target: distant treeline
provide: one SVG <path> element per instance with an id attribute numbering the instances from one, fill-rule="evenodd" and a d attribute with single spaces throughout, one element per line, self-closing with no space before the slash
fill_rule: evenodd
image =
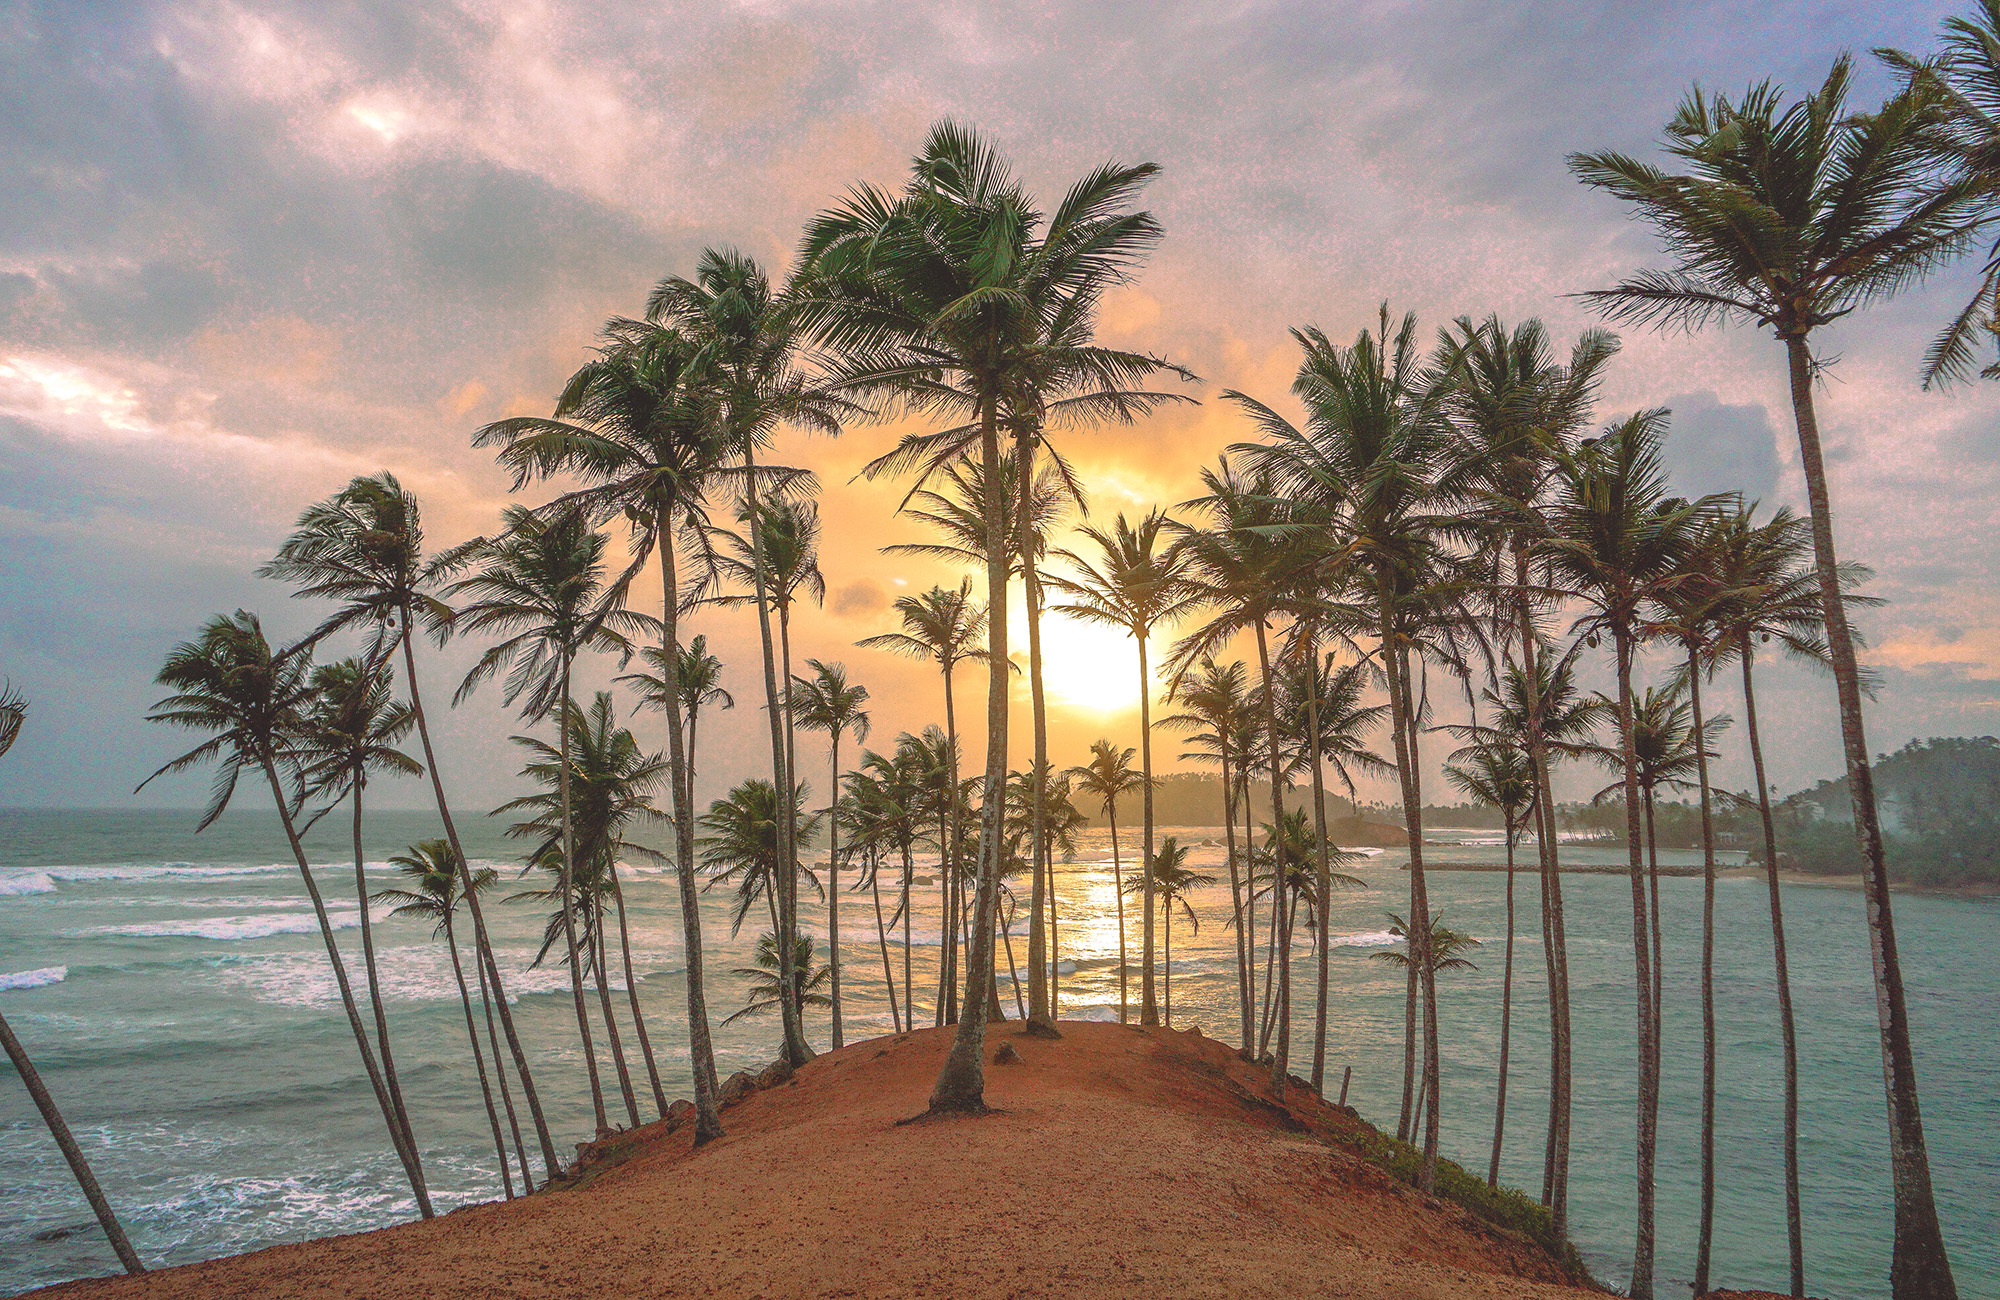
<path id="1" fill-rule="evenodd" d="M 2000 739 L 1983 737 L 1913 740 L 1902 749 L 1879 757 L 1873 767 L 1882 814 L 1888 871 L 1894 880 L 1942 888 L 2000 884 Z M 1781 863 L 1814 874 L 1857 874 L 1863 870 L 1854 835 L 1846 780 L 1827 781 L 1784 800 L 1777 812 Z"/>

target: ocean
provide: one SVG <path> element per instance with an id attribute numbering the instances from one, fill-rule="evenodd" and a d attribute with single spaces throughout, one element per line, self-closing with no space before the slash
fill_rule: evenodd
<path id="1" fill-rule="evenodd" d="M 416 1212 L 364 1078 L 300 881 L 273 816 L 242 811 L 195 837 L 191 812 L 0 811 L 0 1007 L 30 1050 L 145 1261 L 164 1265 L 406 1220 Z M 1807 1282 L 1814 1296 L 1886 1297 L 1891 1215 L 1880 1057 L 1861 895 L 1833 887 L 1787 886 L 1785 900 L 1800 1041 Z M 2000 901 L 1900 894 L 1896 903 L 1933 1173 L 1962 1296 L 2000 1299 Z M 1764 884 L 1732 878 L 1719 884 L 1718 1285 L 1787 1287 L 1780 1131 L 1782 1083 Z M 1575 1021 L 1572 1235 L 1592 1272 L 1615 1287 L 1629 1278 L 1633 1225 L 1634 1048 L 1629 884 L 1619 875 L 1565 876 Z M 397 1061 L 438 1211 L 499 1195 L 499 1177 L 448 959 L 428 925 L 373 912 Z M 1393 1131 L 1400 1099 L 1403 980 L 1378 954 L 1392 945 L 1387 913 L 1407 910 L 1403 854 L 1392 849 L 1345 865 L 1368 886 L 1335 896 L 1327 1090 L 1352 1066 L 1351 1105 Z M 1440 977 L 1443 1151 L 1483 1175 L 1492 1134 L 1505 918 L 1505 874 L 1436 872 L 1431 906 L 1481 942 L 1474 969 Z M 117 1269 L 116 1262 L 11 1067 L 0 1066 L 0 1294 Z M 1661 881 L 1667 936 L 1658 1287 L 1673 1296 L 1692 1274 L 1698 1184 L 1700 880 Z M 532 903 L 488 907 L 519 1023 L 560 1146 L 588 1139 L 593 1125 L 564 973 L 531 966 L 542 920 Z M 1107 833 L 1097 830 L 1057 873 L 1062 1016 L 1116 1020 L 1118 936 Z M 1176 920 L 1172 964 L 1173 1023 L 1234 1042 L 1236 971 L 1219 828 L 1163 828 L 1195 846 L 1187 865 L 1219 878 L 1192 898 L 1200 928 Z M 1503 1181 L 1538 1192 L 1547 1053 L 1536 881 L 1518 878 L 1515 1013 Z M 671 875 L 636 864 L 624 876 L 642 1002 L 670 1097 L 689 1095 L 678 905 Z M 773 1059 L 776 1019 L 720 1020 L 742 1005 L 758 925 L 730 936 L 726 889 L 703 895 L 708 990 L 722 1074 Z M 891 1031 L 870 897 L 841 896 L 843 986 L 849 1041 Z M 345 823 L 329 817 L 308 845 L 360 992 L 358 909 Z M 384 811 L 365 828 L 370 890 L 393 883 L 383 858 L 439 831 L 432 815 Z M 919 888 L 911 941 L 921 1025 L 930 1023 L 940 917 L 935 888 Z M 1310 1069 L 1314 961 L 1303 930 L 1294 975 L 1293 1069 Z M 463 817 L 468 855 L 515 876 L 519 850 L 487 818 Z M 1493 832 L 1432 829 L 1438 860 L 1498 863 L 1504 853 Z M 1568 862 L 1618 864 L 1621 849 L 1570 845 Z M 1025 884 L 1012 954 L 1025 962 Z M 1128 899 L 1129 955 L 1138 961 L 1139 917 Z M 808 902 L 804 921 L 824 941 L 823 908 Z M 828 1043 L 824 1011 L 807 1023 L 815 1046 Z M 1664 864 L 1697 865 L 1698 854 L 1672 852 Z"/>

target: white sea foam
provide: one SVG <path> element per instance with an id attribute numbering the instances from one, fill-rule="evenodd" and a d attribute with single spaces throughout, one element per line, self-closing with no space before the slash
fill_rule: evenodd
<path id="1" fill-rule="evenodd" d="M 286 934 L 308 934 L 318 932 L 318 921 L 312 911 L 233 916 L 183 918 L 164 921 L 102 926 L 64 932 L 66 937 L 120 936 L 138 937 L 183 937 L 225 940 L 257 939 Z M 338 930 L 359 927 L 359 910 L 329 910 L 328 917 L 331 928 Z M 385 907 L 371 912 L 371 919 L 379 921 L 387 917 L 389 909 Z"/>
<path id="2" fill-rule="evenodd" d="M 54 892 L 57 887 L 51 875 L 45 871 L 33 870 L 29 871 L 16 871 L 0 874 L 0 896 L 18 896 Z"/>
<path id="3" fill-rule="evenodd" d="M 0 990 L 36 988 L 62 982 L 66 979 L 67 966 L 58 966 L 4 974 L 0 974 Z"/>
<path id="4" fill-rule="evenodd" d="M 1401 942 L 1398 936 L 1385 930 L 1363 932 L 1333 936 L 1330 941 L 1332 947 L 1383 947 L 1392 946 Z"/>
<path id="5" fill-rule="evenodd" d="M 295 872 L 298 867 L 290 863 L 260 865 L 222 865 L 173 862 L 155 864 L 123 863 L 88 865 L 57 865 L 42 869 L 46 875 L 56 880 L 83 883 L 135 880 L 178 879 L 223 879 L 272 875 Z M 315 869 L 327 869 L 331 864 L 315 864 Z"/>

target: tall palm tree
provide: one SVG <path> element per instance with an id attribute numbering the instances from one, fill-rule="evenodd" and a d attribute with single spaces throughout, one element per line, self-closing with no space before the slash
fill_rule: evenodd
<path id="1" fill-rule="evenodd" d="M 707 701 L 696 686 L 680 679 L 700 638 L 684 647 L 678 638 L 682 598 L 679 552 L 691 553 L 700 571 L 708 563 L 708 494 L 734 478 L 734 452 L 713 419 L 699 343 L 675 331 L 615 320 L 607 326 L 598 356 L 569 378 L 551 418 L 523 417 L 485 426 L 474 437 L 474 446 L 498 445 L 498 460 L 512 472 L 514 490 L 539 479 L 574 476 L 585 484 L 552 502 L 552 507 L 578 509 L 600 524 L 623 517 L 633 530 L 632 561 L 616 583 L 624 587 L 657 553 L 662 592 L 659 643 L 648 659 L 660 674 L 658 693 L 645 698 L 666 713 L 674 824 L 675 868 L 685 954 L 687 1015 L 696 1112 L 694 1143 L 700 1145 L 722 1135 L 717 1079 L 706 1000 L 698 889 L 695 872 L 693 784 L 696 706 Z"/>
<path id="2" fill-rule="evenodd" d="M 1115 626 L 1134 638 L 1137 657 L 1141 736 L 1143 862 L 1154 862 L 1154 782 L 1151 739 L 1153 681 L 1148 659 L 1148 641 L 1159 626 L 1172 623 L 1201 601 L 1199 592 L 1187 582 L 1185 554 L 1162 542 L 1175 525 L 1156 507 L 1134 524 L 1121 511 L 1108 531 L 1086 526 L 1077 530 L 1096 548 L 1097 556 L 1088 558 L 1066 548 L 1057 552 L 1075 576 L 1050 576 L 1047 584 L 1071 598 L 1050 608 L 1083 621 Z M 1140 1024 L 1153 1026 L 1161 1021 L 1154 988 L 1154 900 L 1151 875 L 1144 875 Z"/>
<path id="3" fill-rule="evenodd" d="M 1316 540 L 1290 529 L 1293 514 L 1269 473 L 1244 474 L 1224 456 L 1216 468 L 1201 471 L 1205 494 L 1183 505 L 1207 515 L 1208 527 L 1197 529 L 1183 524 L 1174 546 L 1177 563 L 1185 563 L 1185 579 L 1210 611 L 1207 621 L 1182 637 L 1169 659 L 1176 682 L 1192 665 L 1213 654 L 1240 631 L 1252 631 L 1258 651 L 1259 678 L 1274 825 L 1283 826 L 1284 761 L 1269 640 L 1273 625 L 1290 606 L 1290 596 L 1306 575 L 1302 560 Z M 1290 925 L 1285 919 L 1285 892 L 1273 891 L 1273 947 L 1277 974 L 1278 1040 L 1270 1065 L 1270 1086 L 1282 1094 L 1288 1073 L 1290 989 Z"/>
<path id="4" fill-rule="evenodd" d="M 968 576 L 955 591 L 936 586 L 924 594 L 899 597 L 892 605 L 903 625 L 900 631 L 874 635 L 855 642 L 858 647 L 885 650 L 911 658 L 928 659 L 937 665 L 943 679 L 945 708 L 944 757 L 948 763 L 947 778 L 951 789 L 959 786 L 958 752 L 954 688 L 955 668 L 962 662 L 987 658 L 988 652 L 979 642 L 988 629 L 989 612 L 971 601 L 972 581 Z M 942 976 L 949 979 L 957 944 L 956 929 L 957 908 L 948 887 L 941 944 Z M 940 865 L 956 861 L 961 849 L 947 834 L 940 835 Z M 947 987 L 941 1006 L 954 1002 L 955 994 Z M 942 872 L 947 882 L 956 880 L 948 868 Z"/>
<path id="5" fill-rule="evenodd" d="M 424 1219 L 434 1217 L 417 1152 L 405 1139 L 350 985 L 325 904 L 305 854 L 287 785 L 296 772 L 296 741 L 309 691 L 309 654 L 302 646 L 274 655 L 256 615 L 241 610 L 212 617 L 194 640 L 178 644 L 169 654 L 155 681 L 175 692 L 155 705 L 146 720 L 181 729 L 212 733 L 202 744 L 159 767 L 139 788 L 162 775 L 183 771 L 212 761 L 219 764 L 209 800 L 196 831 L 212 825 L 229 804 L 243 771 L 266 780 L 306 889 L 362 1063 Z"/>
<path id="6" fill-rule="evenodd" d="M 1292 387 L 1308 412 L 1302 429 L 1243 393 L 1224 394 L 1250 416 L 1268 441 L 1240 449 L 1250 462 L 1273 475 L 1282 492 L 1313 505 L 1330 524 L 1328 564 L 1358 571 L 1352 580 L 1372 606 L 1380 661 L 1387 685 L 1408 844 L 1414 941 L 1420 948 L 1430 932 L 1424 865 L 1416 705 L 1408 659 L 1418 639 L 1425 590 L 1435 585 L 1446 518 L 1439 514 L 1432 476 L 1443 452 L 1445 426 L 1441 411 L 1447 388 L 1418 354 L 1415 317 L 1407 314 L 1393 330 L 1387 304 L 1381 306 L 1376 331 L 1362 330 L 1351 347 L 1339 347 L 1317 328 L 1293 331 L 1304 357 Z M 1417 989 L 1424 1003 L 1424 1077 L 1431 1108 L 1425 1115 L 1420 1186 L 1434 1189 L 1438 1134 L 1435 991 L 1430 963 L 1417 960 Z"/>
<path id="7" fill-rule="evenodd" d="M 303 712 L 298 758 L 302 780 L 300 802 L 322 798 L 335 805 L 345 796 L 352 804 L 351 834 L 359 919 L 370 1002 L 385 1082 L 407 1145 L 417 1148 L 394 1064 L 373 939 L 362 835 L 364 787 L 371 771 L 421 776 L 423 767 L 395 747 L 414 725 L 414 712 L 396 701 L 383 667 L 349 659 L 315 668 L 308 680 L 308 698 Z"/>
<path id="8" fill-rule="evenodd" d="M 1637 1220 L 1632 1295 L 1650 1298 L 1653 1280 L 1655 1179 L 1659 1090 L 1658 1016 L 1652 974 L 1633 689 L 1633 666 L 1644 606 L 1683 581 L 1692 527 L 1701 507 L 1667 497 L 1662 450 L 1667 413 L 1659 410 L 1637 413 L 1573 453 L 1557 453 L 1554 494 L 1546 512 L 1549 534 L 1535 545 L 1550 574 L 1586 607 L 1572 630 L 1593 640 L 1608 633 L 1613 641 L 1617 680 L 1617 707 L 1632 904 L 1638 1027 Z"/>
<path id="9" fill-rule="evenodd" d="M 1511 1002 L 1514 962 L 1516 845 L 1527 820 L 1533 814 L 1538 784 L 1531 764 L 1521 746 L 1488 741 L 1453 753 L 1453 763 L 1445 768 L 1446 781 L 1475 802 L 1498 809 L 1503 817 L 1506 859 L 1506 901 L 1507 931 L 1503 971 L 1503 993 L 1492 1153 L 1489 1164 L 1488 1186 L 1496 1188 L 1504 1138 L 1511 1028 Z"/>
<path id="10" fill-rule="evenodd" d="M 1152 215 L 1128 207 L 1158 169 L 1106 164 L 1077 182 L 1046 220 L 990 144 L 952 122 L 932 128 L 900 196 L 858 186 L 843 207 L 824 212 L 809 225 L 801 252 L 798 290 L 824 344 L 840 358 L 840 377 L 854 391 L 880 394 L 917 413 L 945 412 L 976 428 L 980 459 L 989 481 L 998 481 L 1002 422 L 1037 400 L 1059 362 L 1072 366 L 1082 398 L 1127 387 L 1137 373 L 1127 355 L 1090 349 L 1082 344 L 1104 291 L 1125 281 L 1162 232 Z M 992 991 L 991 950 L 1003 847 L 1002 804 L 1008 765 L 1008 654 L 1005 590 L 1013 547 L 1006 545 L 1004 504 L 995 492 L 987 502 L 989 550 L 986 560 L 990 630 L 987 739 L 975 921 L 968 953 L 967 1014 L 939 1076 L 930 1109 L 939 1112 L 982 1112 L 985 1005 Z M 1050 328 L 1067 317 L 1075 328 Z"/>
<path id="11" fill-rule="evenodd" d="M 728 453 L 741 458 L 742 514 L 749 530 L 751 583 L 757 609 L 775 789 L 790 789 L 797 783 L 780 695 L 790 676 L 780 677 L 767 580 L 764 495 L 756 454 L 782 426 L 791 426 L 833 435 L 857 408 L 832 393 L 801 365 L 805 321 L 793 299 L 777 292 L 756 261 L 732 249 L 707 249 L 700 258 L 694 278 L 670 277 L 658 283 L 649 298 L 646 317 L 655 326 L 675 330 L 695 344 L 701 400 Z M 799 837 L 794 808 L 781 807 L 784 866 L 780 874 L 781 935 L 795 935 Z M 794 997 L 780 999 L 785 1059 L 796 1067 L 812 1058 Z M 779 980 L 790 983 L 793 968 L 786 962 L 779 967 Z M 810 475 L 798 475 L 792 486 L 809 487 Z"/>
<path id="12" fill-rule="evenodd" d="M 827 732 L 829 739 L 829 785 L 837 796 L 844 782 L 840 762 L 841 735 L 851 732 L 857 745 L 866 742 L 871 722 L 864 707 L 870 696 L 865 685 L 849 684 L 843 664 L 807 659 L 814 677 L 793 679 L 797 694 L 797 724 L 811 730 Z M 839 818 L 832 807 L 827 810 L 830 835 L 828 901 L 828 941 L 830 988 L 831 1043 L 836 1051 L 844 1045 L 841 1000 L 839 910 L 841 851 Z"/>
<path id="13" fill-rule="evenodd" d="M 1501 656 L 1519 666 L 1525 685 L 1543 681 L 1541 621 L 1554 595 L 1533 583 L 1528 545 L 1536 534 L 1553 451 L 1571 446 L 1589 424 L 1601 376 L 1619 347 L 1613 334 L 1586 330 L 1572 346 L 1566 364 L 1559 360 L 1543 323 L 1530 319 L 1509 330 L 1496 316 L 1478 324 L 1461 317 L 1448 334 L 1444 362 L 1454 377 L 1445 402 L 1452 428 L 1438 490 L 1457 503 L 1473 530 L 1467 540 L 1490 557 L 1496 619 L 1511 626 L 1519 643 Z M 1533 806 L 1545 931 L 1551 1062 L 1549 1137 L 1545 1199 L 1558 1237 L 1567 1231 L 1567 1158 L 1571 1084 L 1566 938 L 1561 911 L 1561 873 L 1551 780 L 1553 763 L 1543 741 L 1540 708 L 1532 706 L 1521 718 L 1521 737 L 1537 788 Z M 1542 695 L 1530 689 L 1523 701 L 1536 706 Z M 1505 647 L 1512 638 L 1503 630 L 1496 637 Z"/>
<path id="14" fill-rule="evenodd" d="M 462 890 L 490 888 L 498 879 L 492 867 L 469 872 L 452 855 L 448 842 L 438 837 L 409 846 L 405 853 L 389 857 L 389 863 L 409 885 L 408 889 L 390 888 L 375 892 L 369 901 L 394 904 L 391 914 L 433 921 L 435 934 L 445 937 L 464 1013 L 467 1032 L 507 1199 L 515 1197 L 507 1150 L 473 1014 L 469 992 L 455 936 L 456 913 Z M 513 1129 L 525 1193 L 534 1189 L 517 1123 Z"/>
<path id="15" fill-rule="evenodd" d="M 614 701 L 610 692 L 598 692 L 587 712 L 573 702 L 569 729 L 570 831 L 579 874 L 591 878 L 609 898 L 615 912 L 628 1007 L 656 1105 L 664 1118 L 668 1104 L 638 996 L 628 920 L 617 864 L 627 856 L 662 862 L 666 856 L 630 838 L 633 827 L 666 819 L 652 799 L 662 785 L 671 782 L 671 765 L 662 754 L 645 752 L 630 730 L 616 725 Z M 540 855 L 561 851 L 562 809 L 557 750 L 532 737 L 522 742 L 533 760 L 523 773 L 547 787 L 541 792 L 511 801 L 500 812 L 528 810 L 536 816 L 511 830 L 510 834 L 541 837 Z M 609 1035 L 617 1031 L 608 1005 L 602 1009 Z M 605 1000 L 600 977 L 600 1002 Z"/>
<path id="16" fill-rule="evenodd" d="M 312 643 L 340 630 L 363 627 L 373 633 L 369 659 L 385 659 L 400 650 L 411 707 L 444 834 L 461 861 L 466 859 L 446 795 L 416 672 L 414 631 L 421 625 L 439 644 L 450 634 L 453 611 L 440 594 L 440 586 L 465 566 L 469 552 L 463 545 L 426 559 L 420 502 L 389 473 L 357 478 L 333 497 L 309 507 L 272 562 L 258 569 L 259 575 L 294 582 L 294 597 L 332 600 L 337 606 L 309 636 Z M 516 1027 L 478 895 L 466 896 L 473 921 L 476 960 L 483 966 L 544 1159 L 548 1178 L 562 1169 Z"/>
<path id="17" fill-rule="evenodd" d="M 1932 1191 L 1888 881 L 1864 724 L 1861 677 L 1843 601 L 1825 466 L 1812 388 L 1821 364 L 1810 351 L 1813 330 L 1909 284 L 1957 252 L 1971 236 L 1967 223 L 1983 190 L 1972 177 L 1926 189 L 1939 111 L 1927 85 L 1915 83 L 1872 113 L 1847 109 L 1852 63 L 1842 56 L 1817 90 L 1786 106 L 1780 89 L 1766 81 L 1735 100 L 1691 92 L 1666 128 L 1665 148 L 1689 170 L 1673 174 L 1616 153 L 1573 156 L 1570 167 L 1584 181 L 1632 204 L 1660 235 L 1676 264 L 1671 270 L 1643 272 L 1590 296 L 1609 316 L 1672 329 L 1739 320 L 1772 329 L 1785 348 L 1830 659 L 1834 670 L 1858 847 L 1866 868 L 1866 894 L 1885 1070 L 1896 1222 L 1891 1278 L 1897 1300 L 1951 1297 L 1956 1293 Z"/>
<path id="18" fill-rule="evenodd" d="M 459 631 L 499 633 L 506 637 L 488 649 L 467 674 L 454 697 L 455 705 L 504 668 L 503 703 L 521 702 L 523 718 L 532 723 L 558 715 L 558 756 L 570 753 L 574 710 L 570 687 L 575 658 L 586 652 L 619 652 L 627 661 L 635 648 L 629 634 L 649 631 L 654 622 L 636 611 L 620 608 L 625 589 L 605 582 L 607 537 L 593 529 L 583 511 L 570 508 L 546 517 L 517 505 L 505 511 L 506 531 L 473 550 L 479 570 L 450 587 L 451 595 L 475 597 L 455 617 Z M 572 765 L 558 760 L 560 830 L 558 883 L 575 1011 L 598 1131 L 609 1132 L 583 991 L 583 972 L 572 906 L 576 860 L 571 804 Z"/>
<path id="19" fill-rule="evenodd" d="M 1147 777 L 1132 766 L 1133 748 L 1119 749 L 1107 738 L 1092 743 L 1090 759 L 1087 763 L 1069 768 L 1065 773 L 1079 793 L 1095 797 L 1101 805 L 1109 823 L 1113 857 L 1113 880 L 1124 881 L 1117 826 L 1117 803 L 1119 799 L 1146 787 Z M 1120 1023 L 1129 1023 L 1128 964 L 1126 946 L 1126 927 L 1123 903 L 1124 889 L 1114 890 L 1117 913 L 1119 961 Z"/>
<path id="20" fill-rule="evenodd" d="M 128 1273 L 136 1275 L 146 1271 L 95 1178 L 85 1158 L 26 1051 L 4 1017 L 0 1015 L 0 1043 L 15 1066 L 99 1222 Z M 28 700 L 9 684 L 0 687 L 0 756 L 4 756 L 18 738 L 28 710 Z"/>
<path id="21" fill-rule="evenodd" d="M 887 762 L 882 756 L 864 749 L 859 770 L 846 774 L 844 794 L 833 812 L 846 828 L 851 857 L 857 852 L 861 853 L 862 877 L 855 885 L 856 890 L 867 888 L 872 898 L 886 993 L 891 1007 L 893 1032 L 902 1033 L 905 1026 L 888 949 L 887 928 L 881 907 L 880 876 L 887 855 L 898 845 L 898 829 L 904 821 L 904 810 L 887 783 L 871 768 Z"/>
<path id="22" fill-rule="evenodd" d="M 1251 936 L 1245 906 L 1244 885 L 1236 839 L 1237 787 L 1251 760 L 1246 746 L 1258 725 L 1248 690 L 1246 666 L 1239 659 L 1224 667 L 1205 657 L 1193 671 L 1175 682 L 1175 697 L 1185 711 L 1163 718 L 1160 725 L 1192 732 L 1185 742 L 1194 748 L 1181 754 L 1182 760 L 1214 761 L 1219 765 L 1222 785 L 1226 859 L 1230 878 L 1232 905 L 1231 926 L 1235 932 L 1241 1052 L 1247 1060 L 1253 1053 L 1252 1005 L 1256 1001 L 1250 957 Z M 1251 845 L 1246 835 L 1243 857 L 1247 856 Z"/>
<path id="23" fill-rule="evenodd" d="M 1171 1028 L 1171 939 L 1173 910 L 1178 905 L 1194 932 L 1199 933 L 1199 919 L 1187 897 L 1195 888 L 1215 884 L 1215 876 L 1191 871 L 1186 865 L 1188 847 L 1180 844 L 1176 836 L 1167 836 L 1151 859 L 1148 871 L 1149 881 L 1140 881 L 1140 893 L 1150 893 L 1156 898 L 1162 914 L 1163 960 L 1163 1024 Z"/>

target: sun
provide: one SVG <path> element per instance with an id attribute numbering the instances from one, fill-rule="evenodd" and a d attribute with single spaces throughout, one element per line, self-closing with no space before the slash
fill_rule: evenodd
<path id="1" fill-rule="evenodd" d="M 1041 631 L 1044 682 L 1054 702 L 1071 709 L 1109 715 L 1137 709 L 1139 698 L 1137 654 L 1131 636 L 1114 627 L 1051 613 L 1043 616 Z"/>

